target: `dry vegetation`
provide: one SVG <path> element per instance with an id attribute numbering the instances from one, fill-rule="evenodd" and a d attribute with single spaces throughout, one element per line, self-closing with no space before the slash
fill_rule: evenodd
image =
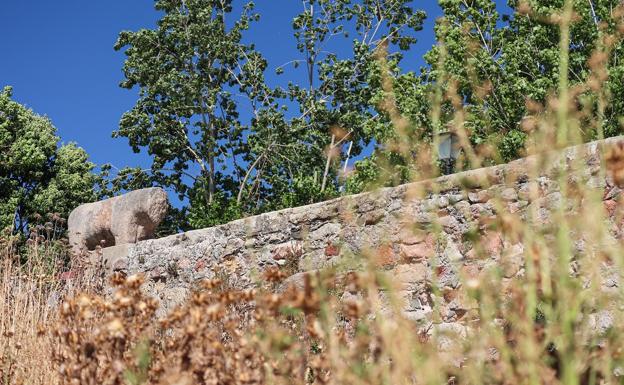
<path id="1" fill-rule="evenodd" d="M 59 248 L 35 236 L 19 259 L 10 239 L 1 244 L 0 321 L 0 384 L 416 384 L 612 384 L 624 382 L 624 333 L 622 289 L 616 284 L 604 290 L 604 271 L 622 272 L 624 255 L 621 239 L 624 209 L 623 197 L 616 198 L 617 207 L 608 207 L 613 215 L 609 218 L 603 204 L 604 187 L 593 189 L 578 180 L 573 184 L 565 171 L 556 175 L 565 202 L 550 213 L 554 226 L 540 226 L 503 211 L 486 225 L 525 245 L 523 274 L 512 280 L 504 278 L 500 268 L 485 269 L 477 279 L 465 277 L 461 284 L 463 300 L 472 305 L 461 318 L 468 327 L 460 332 L 438 328 L 425 331 L 400 315 L 400 302 L 393 293 L 392 278 L 372 265 L 360 271 L 343 274 L 329 271 L 307 276 L 304 287 L 272 291 L 287 274 L 275 269 L 265 273 L 266 285 L 254 291 L 239 291 L 223 287 L 218 280 L 204 282 L 183 305 L 163 319 L 155 319 L 156 302 L 141 293 L 142 276 L 113 277 L 116 293 L 105 297 L 79 279 L 63 274 L 53 262 L 62 256 Z M 605 76 L 602 66 L 605 53 L 619 36 L 603 36 L 603 51 L 595 53 L 592 64 L 595 76 L 583 87 L 567 89 L 564 73 L 560 83 L 565 87 L 545 106 L 528 102 L 532 115 L 526 118 L 525 127 L 532 137 L 527 152 L 540 154 L 531 175 L 537 177 L 545 166 L 553 166 L 546 150 L 583 142 L 583 126 L 601 124 L 594 108 L 586 108 L 578 101 L 581 94 L 591 92 L 598 96 L 598 112 L 609 100 L 599 87 Z M 456 123 L 467 163 L 478 166 L 490 149 L 472 149 L 462 126 L 462 107 L 451 89 L 442 91 L 439 99 L 455 103 Z M 624 148 L 615 146 L 602 161 L 614 184 L 624 184 Z M 434 282 L 428 282 L 434 303 L 432 321 L 444 318 L 434 300 L 448 294 Z M 399 131 L 406 124 L 393 108 L 391 97 L 386 103 Z M 421 168 L 419 178 L 428 177 L 427 170 L 435 173 L 435 165 Z M 475 248 L 485 255 L 482 239 L 475 239 Z M 530 194 L 540 196 L 537 187 Z M 577 167 L 585 167 L 581 158 Z"/>

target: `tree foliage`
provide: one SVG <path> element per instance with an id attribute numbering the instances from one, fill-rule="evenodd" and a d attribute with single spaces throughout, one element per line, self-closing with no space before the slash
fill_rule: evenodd
<path id="1" fill-rule="evenodd" d="M 30 226 L 48 221 L 47 214 L 55 214 L 56 218 L 66 218 L 71 210 L 80 204 L 95 199 L 94 186 L 97 177 L 91 172 L 95 165 L 89 161 L 85 151 L 73 143 L 59 145 L 59 138 L 56 134 L 56 129 L 47 117 L 40 116 L 12 99 L 12 89 L 6 86 L 0 93 L 0 229 L 10 228 L 13 233 L 26 233 Z"/>
<path id="2" fill-rule="evenodd" d="M 245 215 L 318 201 L 336 195 L 343 182 L 339 176 L 341 160 L 359 154 L 364 146 L 373 140 L 381 120 L 373 97 L 379 78 L 375 73 L 374 47 L 385 41 L 405 51 L 415 42 L 413 33 L 421 28 L 424 13 L 413 9 L 406 0 L 385 1 L 313 0 L 304 2 L 304 11 L 293 19 L 294 42 L 303 57 L 277 69 L 279 73 L 296 71 L 301 63 L 306 72 L 306 84 L 291 82 L 286 89 L 268 86 L 265 78 L 268 62 L 252 45 L 243 43 L 243 34 L 258 17 L 251 2 L 243 4 L 239 14 L 235 13 L 236 5 L 233 0 L 158 0 L 155 7 L 164 14 L 156 29 L 121 33 L 115 47 L 126 54 L 122 87 L 139 89 L 140 97 L 133 109 L 123 116 L 115 136 L 127 137 L 134 151 L 146 150 L 153 160 L 150 171 L 136 170 L 143 184 L 156 184 L 172 188 L 186 204 L 180 216 L 189 220 L 180 227 L 201 227 L 224 222 Z M 341 56 L 327 49 L 326 45 L 338 38 L 345 39 L 353 48 L 351 53 Z M 112 191 L 135 183 L 132 170 L 123 170 Z M 355 38 L 349 42 L 349 33 L 355 33 Z"/>
<path id="3" fill-rule="evenodd" d="M 513 0 L 508 3 L 512 14 L 500 16 L 494 0 L 446 0 L 439 2 L 445 15 L 436 25 L 436 38 L 442 43 L 434 48 L 425 56 L 430 68 L 427 72 L 428 81 L 442 80 L 445 88 L 451 87 L 464 104 L 466 125 L 474 145 L 485 143 L 496 145 L 503 161 L 508 161 L 522 155 L 523 147 L 531 128 L 523 125 L 523 118 L 528 114 L 527 102 L 534 107 L 548 103 L 558 92 L 559 73 L 562 60 L 560 56 L 560 28 L 558 21 L 565 1 L 540 0 L 522 1 Z M 621 52 L 624 47 L 616 34 L 616 24 L 620 18 L 618 7 L 621 2 L 616 0 L 573 0 L 574 17 L 570 32 L 569 57 L 566 64 L 571 89 L 584 84 L 598 71 L 605 69 L 608 76 L 602 77 L 598 81 L 607 82 L 609 105 L 601 117 L 602 127 L 586 127 L 582 134 L 586 140 L 597 137 L 600 131 L 610 136 L 621 132 L 618 117 L 623 115 L 621 100 L 623 82 Z M 578 90 L 578 103 L 596 103 L 597 95 L 590 89 Z M 453 111 L 447 103 L 447 119 L 451 119 Z M 604 51 L 606 55 L 604 62 L 599 59 Z"/>
<path id="4" fill-rule="evenodd" d="M 426 66 L 420 69 L 420 73 L 392 71 L 392 105 L 408 122 L 411 151 L 399 151 L 385 145 L 395 132 L 389 129 L 390 136 L 376 136 L 377 146 L 374 154 L 356 164 L 357 172 L 350 182 L 354 191 L 382 179 L 389 185 L 409 181 L 409 170 L 419 167 L 418 158 L 411 155 L 419 152 L 418 144 L 433 142 L 433 130 L 443 131 L 458 124 L 465 128 L 471 146 L 482 152 L 480 158 L 491 164 L 511 160 L 522 156 L 535 128 L 527 117 L 543 112 L 547 104 L 555 102 L 558 94 L 561 58 L 559 21 L 564 1 L 531 0 L 527 1 L 510 0 L 503 12 L 495 0 L 440 0 L 443 16 L 436 21 L 435 32 L 437 43 L 425 56 Z M 621 2 L 616 0 L 574 0 L 569 49 L 569 57 L 564 64 L 577 108 L 589 109 L 597 119 L 591 120 L 576 133 L 582 140 L 589 140 L 622 133 L 624 71 L 622 67 L 622 31 L 617 28 L 623 17 Z M 432 108 L 439 103 L 439 112 Z"/>
<path id="5" fill-rule="evenodd" d="M 415 170 L 430 167 L 434 176 L 435 134 L 459 123 L 467 132 L 467 140 L 489 164 L 522 157 L 532 129 L 526 115 L 537 113 L 556 98 L 561 70 L 559 17 L 564 0 L 509 1 L 503 12 L 494 0 L 440 0 L 443 17 L 435 22 L 436 43 L 425 56 L 426 65 L 419 69 L 403 60 L 403 53 L 413 47 L 426 15 L 411 0 L 302 0 L 303 10 L 292 19 L 293 43 L 300 55 L 277 67 L 277 73 L 292 79 L 285 88 L 270 86 L 265 77 L 269 62 L 244 35 L 252 23 L 260 20 L 253 3 L 230 0 L 157 0 L 155 8 L 164 13 L 156 29 L 121 33 L 115 49 L 126 50 L 123 87 L 139 89 L 139 98 L 133 109 L 124 115 L 115 136 L 127 137 L 134 151 L 147 151 L 153 160 L 150 170 L 123 169 L 106 191 L 156 184 L 172 188 L 184 204 L 173 223 L 182 228 L 209 226 L 251 214 L 328 199 L 343 192 L 354 193 L 381 184 L 392 185 L 410 180 Z M 564 60 L 576 104 L 595 110 L 600 122 L 578 130 L 584 140 L 621 133 L 619 117 L 623 115 L 622 46 L 617 21 L 621 17 L 617 0 L 574 0 L 568 59 Z M 346 173 L 353 158 L 360 158 L 353 172 Z M 591 81 L 608 83 L 607 87 L 591 87 Z"/>

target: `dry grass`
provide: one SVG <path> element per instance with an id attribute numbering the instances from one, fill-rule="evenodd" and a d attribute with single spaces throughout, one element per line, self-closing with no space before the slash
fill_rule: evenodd
<path id="1" fill-rule="evenodd" d="M 65 298 L 84 291 L 92 292 L 94 288 L 101 287 L 93 277 L 87 277 L 78 267 L 70 271 L 66 265 L 67 255 L 64 243 L 52 237 L 44 236 L 35 229 L 25 244 L 16 237 L 4 236 L 0 241 L 0 384 L 50 384 L 59 382 L 58 371 L 51 359 L 50 351 L 53 341 L 50 331 L 58 320 L 58 308 Z"/>
<path id="2" fill-rule="evenodd" d="M 35 258 L 29 259 L 28 263 L 22 265 L 16 257 L 12 240 L 2 242 L 0 277 L 0 384 L 40 384 L 47 383 L 47 379 L 53 378 L 54 368 L 44 347 L 49 346 L 50 340 L 45 334 L 45 329 L 55 317 L 56 310 L 54 304 L 59 302 L 62 291 L 53 271 L 34 264 Z M 46 247 L 29 245 L 29 253 L 35 256 Z"/>

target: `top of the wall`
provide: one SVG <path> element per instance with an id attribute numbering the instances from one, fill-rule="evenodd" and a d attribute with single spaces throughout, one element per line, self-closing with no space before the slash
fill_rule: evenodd
<path id="1" fill-rule="evenodd" d="M 587 165 L 593 165 L 599 168 L 600 162 L 598 155 L 605 152 L 601 149 L 624 139 L 624 137 L 615 137 L 570 147 L 559 151 L 550 151 L 536 154 L 504 164 L 461 172 L 428 180 L 424 180 L 394 187 L 382 188 L 374 191 L 351 195 L 309 205 L 285 209 L 244 218 L 218 226 L 181 233 L 154 240 L 142 241 L 136 244 L 115 246 L 104 250 L 104 260 L 110 265 L 122 256 L 127 256 L 131 250 L 139 250 L 144 254 L 152 250 L 172 248 L 182 243 L 198 242 L 209 234 L 211 239 L 226 238 L 234 235 L 240 238 L 259 239 L 260 243 L 274 243 L 287 242 L 292 236 L 285 236 L 281 234 L 297 234 L 301 223 L 307 223 L 311 226 L 307 231 L 322 227 L 326 223 L 337 217 L 347 218 L 353 215 L 358 216 L 355 220 L 363 224 L 376 222 L 382 216 L 395 211 L 401 200 L 423 200 L 432 196 L 451 192 L 484 190 L 491 186 L 504 184 L 508 185 L 527 179 L 534 170 L 539 170 L 535 176 L 548 174 L 562 166 L 568 168 L 576 161 L 588 171 Z M 246 245 L 232 244 L 224 246 L 221 255 L 227 255 Z"/>

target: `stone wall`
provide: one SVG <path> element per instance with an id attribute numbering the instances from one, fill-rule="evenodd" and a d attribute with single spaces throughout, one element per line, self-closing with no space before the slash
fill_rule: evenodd
<path id="1" fill-rule="evenodd" d="M 346 268 L 353 268 L 365 258 L 391 273 L 405 301 L 404 313 L 414 320 L 425 320 L 431 312 L 424 283 L 434 278 L 440 287 L 455 291 L 460 283 L 460 277 L 477 278 L 485 267 L 496 265 L 507 280 L 523 273 L 523 245 L 507 239 L 498 232 L 488 230 L 488 223 L 503 212 L 517 215 L 522 220 L 528 220 L 529 209 L 538 214 L 534 219 L 542 224 L 549 222 L 551 210 L 560 206 L 562 198 L 553 176 L 557 167 L 571 168 L 571 180 L 604 191 L 605 206 L 609 208 L 621 190 L 600 174 L 601 156 L 607 146 L 622 138 L 615 138 L 570 148 L 562 152 L 530 157 L 502 165 L 464 172 L 439 178 L 337 199 L 331 201 L 264 214 L 239 220 L 220 226 L 104 249 L 101 256 L 110 270 L 122 271 L 128 274 L 144 273 L 148 279 L 147 289 L 162 300 L 163 309 L 167 309 L 183 299 L 196 282 L 206 278 L 220 277 L 233 287 L 243 288 L 252 287 L 260 278 L 261 272 L 269 266 L 279 266 L 291 276 L 286 280 L 296 284 L 305 272 L 328 266 L 345 263 Z M 452 323 L 464 306 L 451 296 L 445 303 L 444 321 Z M 528 175 L 538 161 L 549 165 L 538 175 Z M 473 245 L 474 236 L 485 238 L 479 251 Z M 477 253 L 486 254 L 489 258 L 475 258 Z M 616 285 L 611 277 L 604 285 Z M 533 187 L 538 196 L 529 194 Z"/>

